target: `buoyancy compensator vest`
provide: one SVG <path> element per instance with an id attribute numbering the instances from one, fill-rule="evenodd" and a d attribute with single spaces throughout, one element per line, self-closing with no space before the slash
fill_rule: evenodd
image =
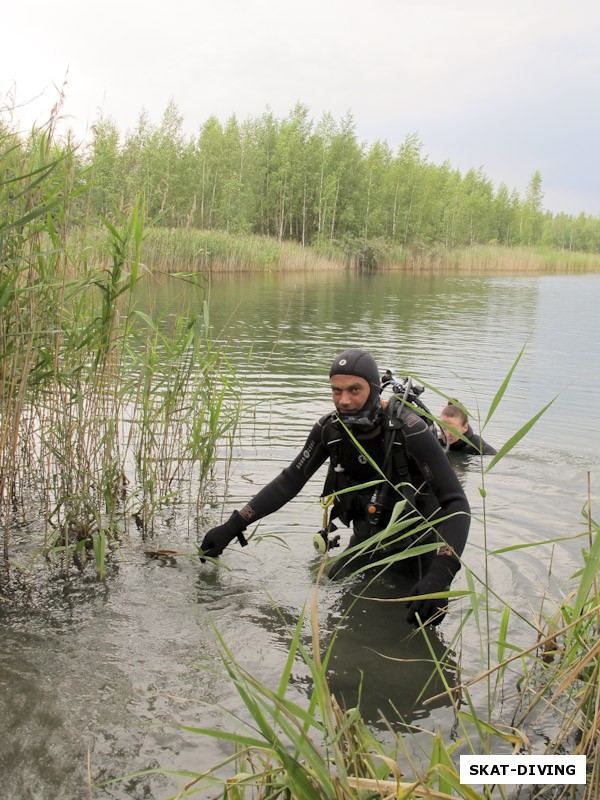
<path id="1" fill-rule="evenodd" d="M 376 421 L 381 428 L 381 435 L 374 439 L 356 438 L 353 431 L 346 429 L 336 412 L 322 418 L 322 442 L 330 454 L 329 468 L 322 493 L 322 497 L 333 497 L 332 518 L 339 518 L 344 525 L 349 525 L 358 518 L 368 518 L 373 532 L 399 501 L 406 501 L 406 514 L 414 512 L 416 491 L 411 479 L 404 437 L 400 434 L 406 423 L 407 416 L 417 410 L 394 394 L 386 404 L 382 404 Z M 369 453 L 379 469 L 369 464 Z M 366 487 L 357 488 L 366 483 L 373 484 Z M 362 470 L 357 464 L 362 464 Z"/>

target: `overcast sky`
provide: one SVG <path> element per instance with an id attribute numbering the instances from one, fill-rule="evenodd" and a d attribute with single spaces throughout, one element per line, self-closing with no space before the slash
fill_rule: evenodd
<path id="1" fill-rule="evenodd" d="M 234 113 L 240 121 L 271 110 L 278 119 L 286 116 L 298 101 L 307 105 L 315 122 L 327 111 L 337 120 L 352 112 L 359 141 L 385 140 L 394 149 L 415 132 L 423 144 L 423 154 L 436 164 L 446 161 L 462 171 L 481 167 L 497 188 L 501 181 L 523 194 L 533 171 L 541 170 L 545 207 L 554 212 L 600 214 L 600 2 L 596 0 L 358 0 L 234 0 L 107 0 L 94 4 L 79 0 L 16 0 L 2 7 L 2 45 L 0 49 L 0 106 L 16 93 L 17 104 L 32 101 L 17 114 L 24 126 L 45 120 L 66 78 L 64 111 L 79 140 L 100 115 L 111 118 L 123 133 L 134 128 L 143 107 L 157 126 L 169 101 L 174 100 L 183 116 L 186 135 L 195 135 L 209 115 L 224 121 Z"/>

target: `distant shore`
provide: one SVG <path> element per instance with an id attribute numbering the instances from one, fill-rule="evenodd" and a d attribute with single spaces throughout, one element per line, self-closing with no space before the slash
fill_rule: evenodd
<path id="1" fill-rule="evenodd" d="M 223 273 L 270 272 L 310 272 L 343 270 L 496 273 L 567 273 L 600 272 L 600 255 L 535 246 L 529 247 L 507 247 L 495 244 L 481 245 L 452 250 L 439 248 L 418 250 L 400 249 L 380 240 L 346 243 L 328 242 L 326 246 L 305 247 L 297 243 L 253 235 L 235 235 L 220 231 L 206 231 L 184 228 L 149 228 L 144 233 L 143 260 L 150 272 L 172 273 L 185 272 Z"/>

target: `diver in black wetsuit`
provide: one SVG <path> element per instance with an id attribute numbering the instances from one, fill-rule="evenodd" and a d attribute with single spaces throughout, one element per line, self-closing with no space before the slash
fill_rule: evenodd
<path id="1" fill-rule="evenodd" d="M 459 403 L 450 401 L 440 414 L 440 420 L 442 424 L 441 443 L 447 448 L 450 453 L 458 453 L 466 455 L 494 455 L 498 452 L 481 437 L 475 433 L 469 423 L 467 414 Z M 462 435 L 464 439 L 459 438 L 457 432 Z"/>
<path id="2" fill-rule="evenodd" d="M 313 427 L 302 449 L 293 462 L 223 524 L 208 531 L 202 540 L 200 556 L 218 557 L 235 537 L 246 545 L 243 533 L 250 524 L 274 512 L 296 496 L 312 475 L 329 459 L 330 463 L 323 496 L 334 496 L 332 517 L 353 528 L 349 548 L 366 541 L 374 534 L 385 529 L 398 502 L 405 501 L 406 514 L 411 516 L 411 526 L 419 531 L 417 540 L 407 545 L 407 539 L 381 542 L 373 549 L 366 548 L 358 557 L 348 549 L 332 561 L 329 577 L 340 577 L 418 544 L 434 543 L 434 547 L 416 557 L 398 559 L 397 564 L 414 576 L 415 582 L 409 595 L 417 597 L 408 604 L 407 621 L 438 624 L 446 613 L 448 599 L 420 596 L 447 591 L 461 565 L 459 560 L 466 544 L 470 522 L 470 509 L 466 496 L 446 455 L 423 418 L 401 401 L 381 404 L 378 366 L 372 356 L 364 350 L 349 348 L 336 357 L 330 371 L 330 385 L 336 411 L 321 418 Z M 370 481 L 380 481 L 374 487 L 337 494 L 344 489 L 360 486 Z M 380 469 L 388 479 L 382 482 Z M 380 468 L 375 469 L 369 458 Z M 421 516 L 415 519 L 415 509 Z"/>

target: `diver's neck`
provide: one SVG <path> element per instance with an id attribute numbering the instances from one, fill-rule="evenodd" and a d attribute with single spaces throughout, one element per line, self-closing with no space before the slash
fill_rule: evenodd
<path id="1" fill-rule="evenodd" d="M 374 429 L 368 432 L 359 434 L 355 437 L 359 440 L 369 440 L 375 438 L 380 435 L 381 431 L 381 425 L 377 425 Z"/>

